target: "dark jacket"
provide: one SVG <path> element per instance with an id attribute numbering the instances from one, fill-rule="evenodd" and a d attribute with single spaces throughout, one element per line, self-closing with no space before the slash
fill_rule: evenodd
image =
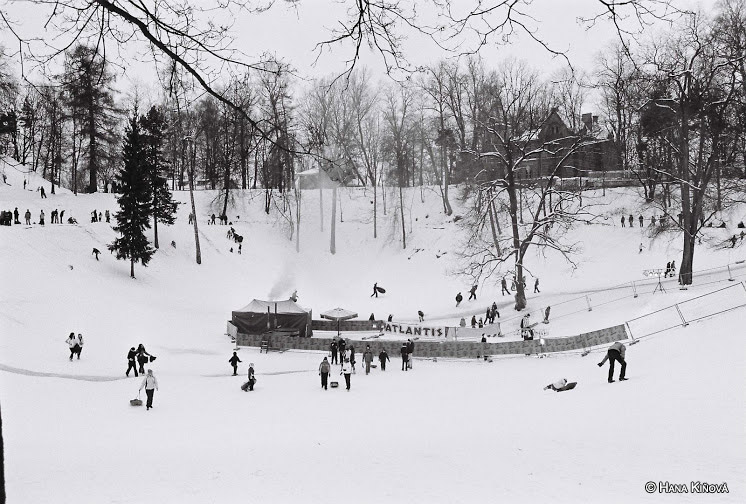
<path id="1" fill-rule="evenodd" d="M 406 360 L 407 356 L 408 358 L 409 353 L 407 344 L 403 344 L 400 351 L 403 358 Z"/>
<path id="2" fill-rule="evenodd" d="M 127 359 L 130 361 L 134 361 L 137 355 L 137 351 L 133 349 L 132 349 L 128 352 Z"/>
<path id="3" fill-rule="evenodd" d="M 384 362 L 387 360 L 390 361 L 390 359 L 386 351 L 384 349 L 379 355 L 379 361 Z"/>
<path id="4" fill-rule="evenodd" d="M 337 353 L 338 347 L 337 343 L 336 341 L 332 341 L 330 345 L 330 349 L 332 353 L 332 354 Z"/>
<path id="5" fill-rule="evenodd" d="M 370 350 L 366 350 L 363 355 L 363 362 L 370 363 L 373 361 L 373 356 L 371 351 Z"/>
<path id="6" fill-rule="evenodd" d="M 414 352 L 414 343 L 413 341 L 409 341 L 406 346 L 407 346 L 407 350 L 410 354 Z"/>
<path id="7" fill-rule="evenodd" d="M 237 355 L 233 355 L 229 360 L 232 366 L 236 366 L 238 362 L 242 362 L 238 356 Z"/>

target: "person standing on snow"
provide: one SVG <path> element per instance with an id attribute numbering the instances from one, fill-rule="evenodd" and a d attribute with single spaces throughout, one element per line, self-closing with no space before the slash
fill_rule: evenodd
<path id="1" fill-rule="evenodd" d="M 42 209 L 40 212 L 39 224 L 43 226 L 44 224 L 44 212 Z"/>
<path id="2" fill-rule="evenodd" d="M 407 363 L 409 368 L 412 369 L 413 367 L 413 362 L 414 342 L 410 339 L 408 339 L 407 344 L 407 350 L 408 354 Z"/>
<path id="3" fill-rule="evenodd" d="M 540 293 L 539 288 L 539 278 L 536 278 L 535 281 L 534 289 L 534 293 Z"/>
<path id="4" fill-rule="evenodd" d="M 250 363 L 248 370 L 247 377 L 248 375 L 247 387 L 244 391 L 253 391 L 254 384 L 256 383 L 255 372 L 254 367 L 254 363 Z"/>
<path id="5" fill-rule="evenodd" d="M 237 363 L 242 362 L 238 356 L 237 357 L 237 352 L 233 351 L 233 355 L 228 362 L 232 365 L 233 369 L 233 376 L 237 376 Z"/>
<path id="6" fill-rule="evenodd" d="M 507 282 L 504 276 L 501 281 L 501 294 L 504 295 L 506 294 L 511 295 L 511 293 L 508 289 L 507 286 Z"/>
<path id="7" fill-rule="evenodd" d="M 631 228 L 632 228 L 634 223 L 634 220 L 632 215 L 631 214 L 628 216 L 629 226 Z"/>
<path id="8" fill-rule="evenodd" d="M 31 225 L 31 213 L 29 209 L 27 209 L 24 215 L 26 225 Z"/>
<path id="9" fill-rule="evenodd" d="M 68 344 L 70 352 L 69 360 L 72 361 L 74 356 L 77 352 L 76 348 L 78 344 L 77 340 L 74 333 L 72 331 L 69 336 L 65 341 Z"/>
<path id="10" fill-rule="evenodd" d="M 353 374 L 354 373 L 356 372 L 355 365 L 356 361 L 355 357 L 355 353 L 354 346 L 350 343 L 349 350 L 349 359 Z"/>
<path id="11" fill-rule="evenodd" d="M 463 299 L 461 292 L 460 292 L 456 295 L 455 300 L 456 298 L 456 307 L 458 307 Z"/>
<path id="12" fill-rule="evenodd" d="M 144 379 L 139 389 L 141 391 L 144 387 L 147 396 L 146 409 L 147 411 L 153 407 L 153 402 L 154 392 L 158 389 L 158 385 L 157 380 L 153 373 L 152 369 L 148 369 L 147 374 Z"/>
<path id="13" fill-rule="evenodd" d="M 145 373 L 144 364 L 148 362 L 150 355 L 145 349 L 144 344 L 140 343 L 137 349 L 137 361 L 139 365 L 139 372 L 143 374 Z"/>
<path id="14" fill-rule="evenodd" d="M 386 366 L 386 361 L 390 361 L 390 359 L 385 349 L 386 348 L 383 348 L 379 355 L 379 361 L 381 366 L 381 370 L 385 372 Z"/>
<path id="15" fill-rule="evenodd" d="M 319 367 L 319 374 L 321 377 L 321 387 L 327 391 L 328 377 L 330 370 L 330 364 L 327 358 L 328 357 L 324 357 Z"/>
<path id="16" fill-rule="evenodd" d="M 418 316 L 419 322 L 423 322 L 424 320 L 424 312 L 422 310 L 418 310 Z"/>
<path id="17" fill-rule="evenodd" d="M 345 358 L 346 346 L 346 341 L 343 339 L 341 337 L 338 343 L 339 355 L 339 361 L 340 365 L 342 365 Z"/>
<path id="18" fill-rule="evenodd" d="M 133 370 L 136 378 L 138 376 L 138 372 L 136 364 L 137 350 L 132 346 L 128 353 L 127 357 L 128 363 L 128 367 L 126 373 L 126 375 L 128 378 L 130 370 Z"/>
<path id="19" fill-rule="evenodd" d="M 601 368 L 608 359 L 610 362 L 608 376 L 608 383 L 614 382 L 613 376 L 614 372 L 614 365 L 615 361 L 620 362 L 621 366 L 619 381 L 625 381 L 626 366 L 627 364 L 625 358 L 626 346 L 619 342 L 616 342 L 610 346 L 605 357 L 598 365 Z"/>
<path id="20" fill-rule="evenodd" d="M 408 354 L 409 356 L 408 348 L 406 343 L 403 343 L 400 350 L 401 354 L 402 362 L 402 371 L 405 371 L 409 369 L 408 362 Z"/>
<path id="21" fill-rule="evenodd" d="M 621 227 L 625 228 L 625 218 L 623 215 L 621 218 Z"/>
<path id="22" fill-rule="evenodd" d="M 331 364 L 336 364 L 338 363 L 337 356 L 338 351 L 338 347 L 336 339 L 333 339 L 330 345 L 331 360 Z"/>
<path id="23" fill-rule="evenodd" d="M 363 355 L 363 359 L 365 366 L 366 375 L 370 373 L 370 369 L 373 358 L 372 352 L 369 345 L 367 345 Z"/>
<path id="24" fill-rule="evenodd" d="M 77 336 L 77 343 L 78 343 L 76 351 L 77 355 L 77 359 L 79 360 L 80 358 L 83 346 L 83 337 L 81 332 Z"/>
<path id="25" fill-rule="evenodd" d="M 344 375 L 346 386 L 346 390 L 349 391 L 351 386 L 351 380 L 352 366 L 349 359 L 345 359 L 342 365 L 342 369 L 340 373 Z"/>

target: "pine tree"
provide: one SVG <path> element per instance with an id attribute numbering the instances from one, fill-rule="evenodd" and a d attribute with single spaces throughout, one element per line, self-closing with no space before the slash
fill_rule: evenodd
<path id="1" fill-rule="evenodd" d="M 117 177 L 117 184 L 121 191 L 121 196 L 116 199 L 121 209 L 115 214 L 117 225 L 113 229 L 122 235 L 108 246 L 109 250 L 116 253 L 116 259 L 129 259 L 131 264 L 131 277 L 134 278 L 134 262 L 140 262 L 146 267 L 155 251 L 151 248 L 144 233 L 145 229 L 150 228 L 149 217 L 151 209 L 151 196 L 147 168 L 145 139 L 142 134 L 135 111 L 130 119 L 129 124 L 125 131 L 125 140 L 123 148 L 123 157 L 124 165 L 123 169 Z"/>
<path id="2" fill-rule="evenodd" d="M 165 116 L 159 108 L 153 106 L 146 115 L 141 116 L 140 120 L 145 146 L 145 156 L 149 187 L 151 195 L 151 215 L 153 216 L 154 242 L 155 249 L 159 249 L 158 230 L 158 222 L 170 225 L 175 222 L 175 215 L 178 203 L 174 201 L 165 176 L 169 163 L 163 151 L 167 135 L 168 127 Z"/>

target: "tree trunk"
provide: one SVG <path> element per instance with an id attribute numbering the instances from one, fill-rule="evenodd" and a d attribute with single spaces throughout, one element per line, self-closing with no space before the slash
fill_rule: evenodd
<path id="1" fill-rule="evenodd" d="M 330 241 L 330 250 L 331 254 L 336 254 L 336 238 L 335 234 L 336 230 L 336 217 L 337 195 L 337 189 L 335 185 L 332 190 L 332 201 L 331 218 Z"/>
<path id="2" fill-rule="evenodd" d="M 491 193 L 489 193 L 487 203 L 491 229 L 493 240 L 495 247 L 497 257 L 501 256 L 501 253 L 498 239 L 498 235 L 496 231 L 495 224 L 496 219 L 495 218 L 493 210 L 493 203 L 491 197 Z"/>
<path id="3" fill-rule="evenodd" d="M 196 262 L 199 266 L 201 263 L 201 254 L 199 238 L 198 223 L 198 217 L 197 217 L 194 199 L 194 186 L 193 182 L 194 176 L 194 168 L 196 153 L 196 148 L 193 148 L 191 168 L 189 175 L 189 186 L 192 216 L 194 216 L 193 223 L 195 241 L 196 257 Z"/>
<path id="4" fill-rule="evenodd" d="M 515 304 L 514 309 L 520 311 L 526 307 L 526 298 L 522 281 L 523 271 L 520 256 L 520 240 L 518 216 L 519 210 L 517 193 L 519 189 L 516 188 L 515 177 L 513 167 L 509 166 L 507 172 L 507 179 L 508 185 L 507 190 L 509 197 L 511 224 L 513 239 L 513 249 L 512 253 L 515 254 L 515 263 L 516 285 Z"/>
<path id="5" fill-rule="evenodd" d="M 373 211 L 373 219 L 374 235 L 374 239 L 377 238 L 377 189 L 378 181 L 374 181 L 376 182 L 373 185 L 373 194 L 374 198 L 373 202 L 374 206 Z"/>
<path id="6" fill-rule="evenodd" d="M 401 217 L 402 233 L 403 249 L 406 249 L 406 241 L 405 218 L 404 212 L 403 195 L 403 189 L 400 183 L 399 188 L 400 203 Z"/>
<path id="7" fill-rule="evenodd" d="M 131 278 L 135 279 L 134 270 L 134 259 L 131 258 L 130 262 L 131 264 L 131 270 L 130 275 L 131 273 Z"/>

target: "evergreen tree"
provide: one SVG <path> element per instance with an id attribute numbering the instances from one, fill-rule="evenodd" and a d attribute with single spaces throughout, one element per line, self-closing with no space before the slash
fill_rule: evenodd
<path id="1" fill-rule="evenodd" d="M 169 162 L 163 151 L 168 133 L 168 127 L 165 115 L 158 107 L 153 106 L 148 113 L 140 118 L 140 123 L 144 139 L 146 168 L 148 176 L 149 189 L 151 194 L 151 215 L 153 216 L 154 242 L 155 249 L 159 248 L 158 231 L 158 222 L 170 225 L 175 222 L 175 215 L 178 203 L 173 201 L 172 194 L 168 186 L 166 176 L 168 169 Z"/>
<path id="2" fill-rule="evenodd" d="M 116 118 L 119 113 L 114 103 L 114 75 L 110 72 L 106 59 L 99 53 L 97 48 L 79 44 L 66 54 L 65 68 L 61 78 L 68 108 L 75 121 L 79 126 L 79 134 L 85 138 L 85 146 L 82 150 L 86 160 L 89 177 L 87 192 L 93 193 L 98 191 L 99 175 L 106 165 L 113 148 L 107 148 L 115 145 Z"/>
<path id="3" fill-rule="evenodd" d="M 131 264 L 131 277 L 134 278 L 134 262 L 140 262 L 146 267 L 155 251 L 149 244 L 144 232 L 150 226 L 149 219 L 151 208 L 151 194 L 148 179 L 145 139 L 139 127 L 136 110 L 130 119 L 129 124 L 125 131 L 125 140 L 123 150 L 123 157 L 124 167 L 116 179 L 122 195 L 116 199 L 121 209 L 115 214 L 117 225 L 113 229 L 122 235 L 107 247 L 111 252 L 116 252 L 116 259 L 129 259 Z"/>

